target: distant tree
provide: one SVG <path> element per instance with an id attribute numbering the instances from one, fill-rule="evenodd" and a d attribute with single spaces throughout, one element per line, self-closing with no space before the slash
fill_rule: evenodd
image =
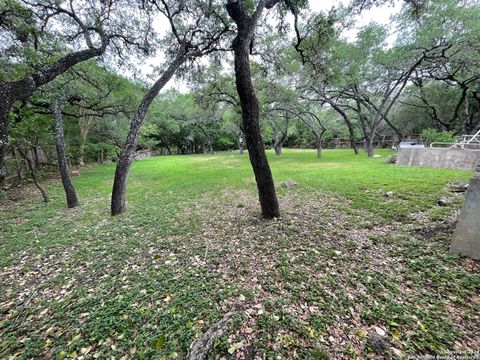
<path id="1" fill-rule="evenodd" d="M 168 57 L 166 69 L 149 90 L 142 100 L 132 120 L 130 129 L 118 160 L 115 174 L 111 200 L 111 215 L 117 215 L 126 211 L 126 192 L 128 175 L 133 159 L 140 133 L 140 128 L 143 123 L 149 107 L 162 88 L 166 85 L 178 69 L 188 61 L 191 61 L 219 50 L 222 46 L 223 37 L 230 31 L 228 23 L 225 18 L 221 7 L 212 2 L 206 3 L 200 0 L 180 1 L 154 0 L 153 4 L 156 8 L 169 22 L 171 29 L 170 35 L 166 39 L 171 50 Z"/>
<path id="2" fill-rule="evenodd" d="M 439 129 L 466 134 L 476 132 L 480 127 L 480 63 L 479 58 L 480 40 L 480 28 L 478 24 L 478 14 L 480 10 L 480 6 L 477 2 L 445 0 L 441 0 L 433 2 L 425 2 L 424 11 L 421 17 L 415 21 L 406 19 L 404 26 L 414 35 L 419 47 L 426 48 L 434 44 L 441 44 L 436 53 L 430 55 L 417 71 L 413 82 L 418 91 L 411 91 L 411 104 L 429 115 Z"/>
<path id="3" fill-rule="evenodd" d="M 8 145 L 8 115 L 13 105 L 18 101 L 27 99 L 37 90 L 77 64 L 104 54 L 109 46 L 119 54 L 126 48 L 148 51 L 149 29 L 151 29 L 148 14 L 141 13 L 137 5 L 125 0 L 115 0 L 107 2 L 101 2 L 94 6 L 89 3 L 81 2 L 48 0 L 34 3 L 24 0 L 5 0 L 0 20 L 2 47 L 0 65 L 3 70 L 0 74 L 0 184 L 6 177 L 5 161 Z"/>

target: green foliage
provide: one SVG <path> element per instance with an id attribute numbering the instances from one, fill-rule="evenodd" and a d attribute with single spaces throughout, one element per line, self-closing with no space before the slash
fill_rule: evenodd
<path id="1" fill-rule="evenodd" d="M 90 167 L 73 179 L 83 206 L 77 211 L 65 210 L 63 189 L 56 179 L 46 182 L 52 201 L 47 207 L 37 197 L 2 199 L 0 250 L 1 288 L 0 357 L 16 354 L 18 358 L 94 356 L 98 358 L 129 357 L 141 359 L 185 357 L 191 343 L 222 317 L 229 307 L 244 306 L 250 315 L 238 319 L 212 349 L 212 356 L 230 357 L 249 349 L 242 342 L 245 333 L 254 335 L 254 351 L 267 357 L 282 354 L 286 359 L 299 354 L 306 359 L 328 358 L 335 359 L 348 352 L 362 359 L 371 356 L 363 347 L 361 333 L 376 326 L 384 327 L 393 346 L 410 356 L 449 350 L 458 342 L 467 341 L 477 322 L 478 305 L 471 301 L 480 289 L 479 276 L 447 251 L 450 238 L 445 221 L 462 205 L 460 196 L 437 223 L 420 220 L 436 213 L 438 196 L 445 196 L 444 186 L 451 181 L 468 179 L 472 172 L 441 169 L 397 167 L 384 164 L 383 159 L 369 159 L 363 154 L 356 157 L 350 150 L 326 150 L 322 160 L 317 161 L 314 151 L 286 150 L 280 159 L 268 151 L 269 160 L 277 183 L 294 178 L 300 185 L 294 189 L 279 189 L 283 212 L 282 218 L 272 222 L 259 221 L 254 181 L 247 155 L 231 154 L 157 157 L 133 163 L 129 191 L 129 212 L 120 217 L 111 217 L 108 208 L 114 164 Z M 447 316 L 445 306 L 455 306 L 460 318 Z M 352 344 L 336 342 L 338 332 L 352 339 Z M 394 198 L 385 198 L 378 189 L 395 192 Z M 23 282 L 35 274 L 36 282 Z M 384 157 L 392 151 L 379 151 Z"/>
<path id="2" fill-rule="evenodd" d="M 455 141 L 453 137 L 453 132 L 444 131 L 440 132 L 436 129 L 428 128 L 429 129 L 424 129 L 421 134 L 428 144 L 432 143 L 433 142 L 440 142 L 451 143 Z"/>

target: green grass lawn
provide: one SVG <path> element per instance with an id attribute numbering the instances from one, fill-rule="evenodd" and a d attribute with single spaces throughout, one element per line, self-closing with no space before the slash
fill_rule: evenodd
<path id="1" fill-rule="evenodd" d="M 355 157 L 350 150 L 327 150 L 319 161 L 313 150 L 287 150 L 279 158 L 268 152 L 279 195 L 282 217 L 269 222 L 261 220 L 254 179 L 247 155 L 235 153 L 160 157 L 134 162 L 129 179 L 127 213 L 112 219 L 108 211 L 115 164 L 87 167 L 74 181 L 82 206 L 73 210 L 66 209 L 61 183 L 54 179 L 45 182 L 52 201 L 45 205 L 31 186 L 0 199 L 0 358 L 113 358 L 118 359 L 185 358 L 191 343 L 230 310 L 238 312 L 232 327 L 214 345 L 211 358 L 262 358 L 361 359 L 376 356 L 369 339 L 373 331 L 388 339 L 392 357 L 439 353 L 454 349 L 479 349 L 479 263 L 449 254 L 448 247 L 463 196 L 449 193 L 445 186 L 451 181 L 470 179 L 472 172 L 398 166 L 384 163 L 391 151 L 379 150 L 380 158 Z M 285 190 L 279 185 L 288 178 L 297 181 L 299 186 Z M 452 206 L 440 207 L 436 201 L 443 195 L 452 199 Z"/>

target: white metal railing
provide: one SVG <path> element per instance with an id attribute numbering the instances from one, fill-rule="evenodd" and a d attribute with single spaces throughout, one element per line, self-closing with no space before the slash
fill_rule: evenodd
<path id="1" fill-rule="evenodd" d="M 473 151 L 480 151 L 480 129 L 476 134 L 472 135 L 463 135 L 461 140 L 457 142 L 434 142 L 430 144 L 430 148 L 458 149 Z"/>

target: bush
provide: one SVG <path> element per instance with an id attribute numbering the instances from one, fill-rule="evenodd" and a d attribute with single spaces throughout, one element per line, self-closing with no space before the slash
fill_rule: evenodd
<path id="1" fill-rule="evenodd" d="M 433 142 L 445 142 L 449 143 L 454 142 L 453 136 L 453 132 L 449 131 L 446 131 L 440 132 L 435 129 L 429 128 L 428 129 L 424 129 L 421 134 L 427 144 L 429 144 Z"/>

